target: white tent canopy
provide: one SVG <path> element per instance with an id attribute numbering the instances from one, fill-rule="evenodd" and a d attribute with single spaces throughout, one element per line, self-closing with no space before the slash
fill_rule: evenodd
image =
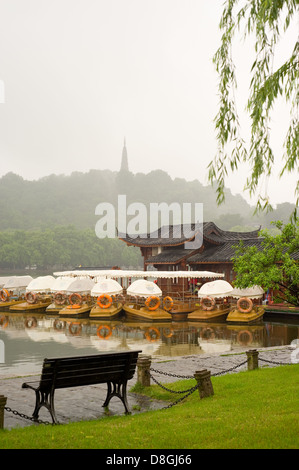
<path id="1" fill-rule="evenodd" d="M 208 297 L 217 298 L 222 298 L 230 296 L 231 292 L 232 292 L 233 288 L 227 281 L 221 280 L 214 280 L 216 281 L 208 282 L 202 285 L 198 292 L 198 297 L 202 298 L 208 296 Z"/>
<path id="2" fill-rule="evenodd" d="M 5 289 L 11 289 L 9 290 L 17 289 L 26 288 L 30 283 L 34 279 L 30 276 L 13 276 L 8 280 L 4 286 Z"/>
<path id="3" fill-rule="evenodd" d="M 69 293 L 88 292 L 92 291 L 91 290 L 95 284 L 94 280 L 87 278 L 78 278 L 72 280 L 74 281 L 70 283 L 67 289 L 68 294 Z"/>
<path id="4" fill-rule="evenodd" d="M 55 272 L 54 275 L 59 276 L 63 276 L 99 278 L 114 278 L 180 278 L 196 278 L 200 279 L 205 278 L 224 278 L 224 273 L 219 273 L 207 271 L 152 271 L 130 270 L 115 270 L 78 270 L 59 272 Z"/>
<path id="5" fill-rule="evenodd" d="M 52 276 L 41 276 L 32 280 L 27 286 L 26 291 L 29 292 L 37 291 L 38 292 L 50 291 L 55 280 L 56 279 Z"/>
<path id="6" fill-rule="evenodd" d="M 153 282 L 142 279 L 140 279 L 135 281 L 128 287 L 127 292 L 128 295 L 139 296 L 143 297 L 148 296 L 154 295 L 157 296 L 161 296 L 162 292 L 160 288 Z"/>
<path id="7" fill-rule="evenodd" d="M 61 276 L 56 279 L 55 280 L 51 288 L 51 291 L 54 292 L 66 292 L 70 284 L 74 282 L 74 278 L 69 276 Z"/>
<path id="8" fill-rule="evenodd" d="M 16 276 L 10 276 L 6 277 L 0 277 L 0 289 L 11 279 L 15 277 Z"/>
<path id="9" fill-rule="evenodd" d="M 259 286 L 251 286 L 253 287 L 243 288 L 234 288 L 232 292 L 231 291 L 231 296 L 234 298 L 238 298 L 245 297 L 253 299 L 256 298 L 262 298 L 264 294 L 264 290 Z"/>
<path id="10" fill-rule="evenodd" d="M 105 279 L 96 283 L 94 287 L 92 288 L 91 292 L 91 296 L 95 296 L 103 294 L 115 295 L 123 292 L 123 288 L 122 287 L 116 280 L 112 279 Z"/>

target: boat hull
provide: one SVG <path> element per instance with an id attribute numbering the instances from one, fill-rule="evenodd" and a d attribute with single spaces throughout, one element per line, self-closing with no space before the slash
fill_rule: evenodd
<path id="1" fill-rule="evenodd" d="M 18 303 L 17 305 L 13 305 L 9 307 L 10 311 L 26 313 L 26 312 L 30 313 L 34 312 L 39 313 L 45 312 L 46 308 L 50 305 L 51 301 L 45 302 L 39 302 L 32 304 L 30 304 L 26 302 Z"/>
<path id="2" fill-rule="evenodd" d="M 229 312 L 229 307 L 228 307 L 224 309 L 215 309 L 207 311 L 208 310 L 198 309 L 188 315 L 188 321 L 195 321 L 210 322 L 226 320 L 226 318 Z"/>
<path id="3" fill-rule="evenodd" d="M 111 307 L 107 308 L 101 308 L 101 307 L 97 305 L 95 306 L 90 310 L 89 317 L 93 319 L 103 319 L 107 320 L 116 318 L 117 317 L 121 314 L 123 307 L 122 303 L 119 302 L 119 303 L 115 305 L 111 305 Z"/>
<path id="4" fill-rule="evenodd" d="M 24 300 L 9 300 L 11 301 L 0 302 L 0 311 L 9 311 L 10 309 L 10 307 L 20 304 L 20 303 L 24 303 Z"/>
<path id="5" fill-rule="evenodd" d="M 92 307 L 93 306 L 89 305 L 84 304 L 77 308 L 68 308 L 68 306 L 66 306 L 59 311 L 59 316 L 64 317 L 71 317 L 69 318 L 76 317 L 87 317 L 89 314 Z"/>
<path id="6" fill-rule="evenodd" d="M 133 305 L 125 304 L 123 307 L 127 317 L 133 319 L 141 321 L 149 321 L 153 322 L 160 321 L 160 322 L 167 321 L 172 321 L 172 315 L 164 310 L 159 308 L 153 311 L 151 311 L 145 307 L 139 308 Z"/>
<path id="7" fill-rule="evenodd" d="M 252 309 L 251 312 L 247 313 L 242 313 L 237 309 L 231 310 L 228 315 L 227 318 L 227 322 L 246 323 L 252 323 L 261 321 L 265 312 L 264 306 L 260 306 L 256 309 Z"/>

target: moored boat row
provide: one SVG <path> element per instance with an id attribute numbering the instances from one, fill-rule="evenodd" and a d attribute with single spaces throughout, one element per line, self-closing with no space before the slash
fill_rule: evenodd
<path id="1" fill-rule="evenodd" d="M 44 312 L 65 317 L 74 317 L 89 316 L 90 318 L 111 320 L 123 314 L 134 320 L 155 322 L 174 321 L 200 321 L 204 322 L 223 321 L 242 323 L 252 323 L 261 320 L 265 311 L 262 302 L 264 292 L 261 288 L 256 286 L 250 289 L 235 289 L 227 282 L 220 278 L 223 274 L 204 271 L 185 271 L 181 272 L 167 271 L 148 271 L 98 270 L 96 271 L 72 271 L 57 273 L 52 276 L 42 276 L 34 279 L 30 276 L 14 276 L 1 282 L 0 277 L 0 311 L 7 310 L 15 312 Z M 176 284 L 175 280 L 182 277 L 203 280 L 202 285 L 197 293 L 186 291 L 172 291 Z M 165 282 L 160 289 L 159 284 L 160 279 L 167 279 L 171 281 L 170 287 L 165 290 Z"/>

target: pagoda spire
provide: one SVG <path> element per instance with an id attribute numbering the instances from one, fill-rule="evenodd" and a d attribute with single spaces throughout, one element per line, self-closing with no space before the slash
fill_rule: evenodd
<path id="1" fill-rule="evenodd" d="M 128 159 L 126 145 L 126 140 L 124 137 L 124 144 L 122 152 L 122 156 L 121 165 L 120 171 L 124 172 L 122 171 L 128 172 L 129 170 L 128 163 Z"/>

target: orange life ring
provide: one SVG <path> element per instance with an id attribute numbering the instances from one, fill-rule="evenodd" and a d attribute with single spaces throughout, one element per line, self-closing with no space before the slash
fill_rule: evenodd
<path id="1" fill-rule="evenodd" d="M 252 333 L 250 331 L 246 330 L 242 330 L 238 333 L 237 338 L 238 343 L 245 346 L 252 343 L 253 337 Z M 247 341 L 245 338 L 245 340 L 241 338 L 244 334 L 247 335 Z"/>
<path id="2" fill-rule="evenodd" d="M 172 298 L 170 296 L 166 296 L 165 298 L 164 296 L 163 302 L 163 306 L 166 311 L 170 311 L 173 307 L 174 303 Z"/>
<path id="3" fill-rule="evenodd" d="M 79 304 L 70 304 L 72 305 L 68 305 L 67 308 L 70 309 L 78 309 L 82 306 Z"/>
<path id="4" fill-rule="evenodd" d="M 109 338 L 112 334 L 112 330 L 110 326 L 106 325 L 102 325 L 97 328 L 97 336 L 101 339 L 105 339 L 105 340 Z M 103 335 L 102 332 L 101 334 L 102 329 L 108 330 L 108 334 Z"/>
<path id="5" fill-rule="evenodd" d="M 156 296 L 152 295 L 154 296 L 150 296 L 146 299 L 145 304 L 148 309 L 152 311 L 156 310 L 160 305 L 160 299 Z M 153 300 L 155 302 L 153 306 L 152 305 Z"/>
<path id="6" fill-rule="evenodd" d="M 153 342 L 157 341 L 160 337 L 160 332 L 157 328 L 153 327 L 149 328 L 148 329 L 145 333 L 145 337 L 149 342 Z M 152 334 L 153 332 L 155 336 L 156 334 L 156 337 L 153 337 Z"/>
<path id="7" fill-rule="evenodd" d="M 32 318 L 27 318 L 25 321 L 25 327 L 29 329 L 31 328 L 35 328 L 37 325 L 37 321 L 35 317 L 30 317 Z"/>
<path id="8" fill-rule="evenodd" d="M 80 322 L 71 322 L 69 325 L 69 332 L 72 336 L 76 336 L 80 334 L 82 330 L 82 326 Z M 73 326 L 79 326 L 74 332 L 73 330 Z"/>
<path id="9" fill-rule="evenodd" d="M 7 316 L 1 316 L 0 321 L 0 325 L 3 329 L 7 327 L 9 323 L 9 320 Z"/>
<path id="10" fill-rule="evenodd" d="M 6 289 L 2 289 L 0 292 L 0 297 L 3 302 L 7 301 L 9 299 L 10 295 L 9 291 Z"/>
<path id="11" fill-rule="evenodd" d="M 69 301 L 71 305 L 75 304 L 82 305 L 82 296 L 80 294 L 76 293 L 72 293 L 69 297 Z M 74 296 L 75 298 L 77 300 L 74 300 Z"/>
<path id="12" fill-rule="evenodd" d="M 216 303 L 214 298 L 210 297 L 206 296 L 208 297 L 203 297 L 200 301 L 201 306 L 203 309 L 204 310 L 209 311 L 213 309 Z M 210 304 L 211 305 L 207 305 L 206 302 L 207 300 Z"/>
<path id="13" fill-rule="evenodd" d="M 36 294 L 33 292 L 28 292 L 25 294 L 25 298 L 27 302 L 27 303 L 32 304 L 34 304 L 37 300 L 37 294 Z"/>
<path id="14" fill-rule="evenodd" d="M 99 307 L 105 309 L 111 307 L 113 301 L 111 296 L 107 294 L 103 294 L 99 296 L 97 300 L 97 305 L 98 303 Z M 102 302 L 105 298 L 105 302 L 104 303 Z"/>
<path id="15" fill-rule="evenodd" d="M 237 302 L 237 306 L 238 310 L 242 313 L 250 313 L 253 307 L 253 303 L 252 300 L 246 297 L 241 297 Z M 240 305 L 244 305 L 244 303 L 247 304 L 247 308 L 245 308 Z"/>
<path id="16" fill-rule="evenodd" d="M 57 292 L 56 294 L 55 292 L 54 298 L 54 302 L 58 305 L 63 305 L 65 302 L 67 298 L 66 294 L 62 292 Z"/>

